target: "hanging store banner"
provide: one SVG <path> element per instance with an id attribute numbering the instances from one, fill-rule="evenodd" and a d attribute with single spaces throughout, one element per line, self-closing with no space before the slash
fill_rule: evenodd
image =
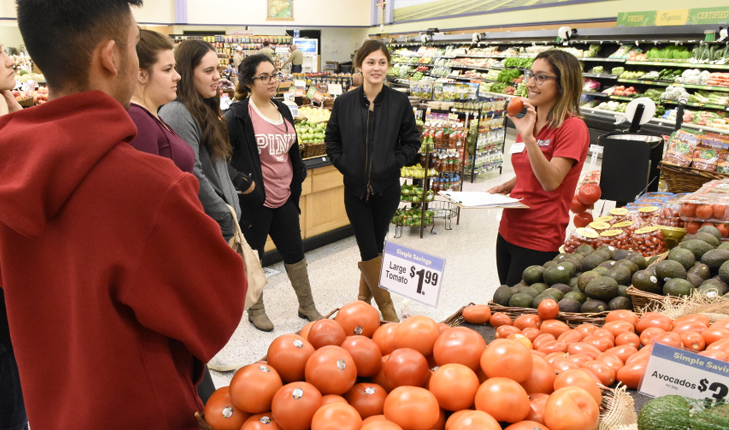
<path id="1" fill-rule="evenodd" d="M 627 12 L 617 14 L 617 27 L 655 26 L 696 25 L 725 24 L 729 23 L 729 5 L 728 7 L 708 8 L 684 9 L 649 11 Z"/>

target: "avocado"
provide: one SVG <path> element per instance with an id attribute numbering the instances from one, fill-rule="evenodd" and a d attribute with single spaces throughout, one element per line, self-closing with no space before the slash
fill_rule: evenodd
<path id="1" fill-rule="evenodd" d="M 575 251 L 575 253 L 585 256 L 586 256 L 594 252 L 594 248 L 587 244 L 583 244 L 578 247 Z"/>
<path id="2" fill-rule="evenodd" d="M 679 243 L 679 247 L 687 249 L 692 252 L 697 260 L 700 260 L 703 254 L 715 248 L 703 240 L 693 239 L 688 239 L 690 240 L 685 240 Z"/>
<path id="3" fill-rule="evenodd" d="M 667 259 L 670 260 L 676 261 L 682 264 L 687 271 L 692 267 L 693 267 L 696 261 L 696 258 L 692 252 L 684 248 L 676 247 L 669 252 Z"/>
<path id="4" fill-rule="evenodd" d="M 631 275 L 636 272 L 639 268 L 638 265 L 631 261 L 627 259 L 621 259 L 623 260 L 618 260 L 616 266 L 620 266 L 625 267 L 629 269 L 631 273 Z"/>
<path id="5" fill-rule="evenodd" d="M 607 258 L 603 258 L 604 254 L 599 251 L 595 251 L 584 258 L 582 262 L 582 268 L 584 272 L 592 270 L 597 267 L 603 262 L 607 260 Z"/>
<path id="6" fill-rule="evenodd" d="M 578 278 L 578 287 L 580 291 L 584 293 L 586 287 L 588 283 L 594 279 L 598 278 L 602 275 L 595 270 L 590 271 L 582 273 Z"/>
<path id="7" fill-rule="evenodd" d="M 634 274 L 632 278 L 632 283 L 635 288 L 639 290 L 648 292 L 656 294 L 660 294 L 662 290 L 658 282 L 658 278 L 647 270 L 640 270 Z"/>
<path id="8" fill-rule="evenodd" d="M 727 292 L 729 292 L 729 285 L 720 279 L 715 278 L 711 278 L 711 279 L 704 281 L 700 286 L 700 287 L 708 285 L 711 286 L 716 287 L 719 292 L 723 295 Z"/>
<path id="9" fill-rule="evenodd" d="M 569 267 L 565 267 L 568 263 L 556 263 L 555 261 L 555 266 L 552 266 L 545 269 L 543 274 L 544 282 L 550 286 L 559 283 L 565 283 L 569 281 L 570 276 Z"/>
<path id="10" fill-rule="evenodd" d="M 624 285 L 619 285 L 619 296 L 625 297 L 629 297 L 629 295 L 627 291 L 629 287 Z"/>
<path id="11" fill-rule="evenodd" d="M 599 251 L 600 251 L 608 255 L 608 259 L 612 259 L 615 248 L 611 246 L 603 245 L 596 250 Z"/>
<path id="12" fill-rule="evenodd" d="M 629 268 L 621 265 L 617 265 L 608 272 L 607 276 L 616 280 L 619 285 L 630 285 L 632 276 L 632 273 Z"/>
<path id="13" fill-rule="evenodd" d="M 649 268 L 656 262 L 661 258 L 661 254 L 650 257 L 647 261 L 647 268 Z"/>
<path id="14" fill-rule="evenodd" d="M 571 287 L 565 284 L 563 284 L 559 283 L 561 284 L 555 284 L 551 286 L 552 289 L 556 289 L 560 291 L 564 294 L 568 293 L 568 292 L 572 291 Z"/>
<path id="15" fill-rule="evenodd" d="M 599 274 L 601 276 L 607 276 L 609 269 L 606 267 L 599 266 L 594 269 L 593 270 Z"/>
<path id="16" fill-rule="evenodd" d="M 541 266 L 537 265 L 533 265 L 526 268 L 523 273 L 523 280 L 527 285 L 531 285 L 535 283 L 539 283 L 543 281 L 542 275 L 545 269 Z"/>
<path id="17" fill-rule="evenodd" d="M 694 289 L 693 284 L 685 279 L 675 278 L 667 280 L 663 286 L 663 295 L 669 295 L 673 296 L 682 297 L 689 296 Z"/>
<path id="18" fill-rule="evenodd" d="M 536 309 L 542 301 L 548 298 L 551 299 L 555 299 L 552 295 L 548 294 L 541 293 L 536 297 L 532 300 L 531 305 L 530 307 Z"/>
<path id="19" fill-rule="evenodd" d="M 711 248 L 716 248 L 721 244 L 721 240 L 708 233 L 698 232 L 696 234 L 690 235 L 685 236 L 682 241 L 693 240 L 701 240 L 707 243 L 713 247 Z"/>
<path id="20" fill-rule="evenodd" d="M 560 312 L 564 312 L 577 313 L 581 312 L 582 303 L 572 298 L 565 297 L 557 303 L 559 307 Z"/>
<path id="21" fill-rule="evenodd" d="M 688 402 L 685 398 L 675 395 L 669 395 L 655 398 L 646 403 L 640 411 L 638 418 L 638 430 L 685 430 L 689 428 L 690 422 L 690 407 Z"/>
<path id="22" fill-rule="evenodd" d="M 702 227 L 698 229 L 697 233 L 708 233 L 714 236 L 717 240 L 721 241 L 722 237 L 720 232 L 716 227 L 707 225 Z"/>
<path id="23" fill-rule="evenodd" d="M 619 295 L 619 289 L 617 281 L 615 279 L 605 276 L 601 276 L 589 282 L 585 289 L 585 295 L 590 298 L 600 300 L 606 302 Z"/>
<path id="24" fill-rule="evenodd" d="M 584 303 L 582 305 L 580 311 L 583 313 L 599 313 L 608 310 L 607 304 L 600 300 L 589 299 Z"/>
<path id="25" fill-rule="evenodd" d="M 711 271 L 709 267 L 705 264 L 699 262 L 694 265 L 688 272 L 690 274 L 695 274 L 705 280 L 711 278 Z M 727 273 L 729 276 L 729 266 Z"/>
<path id="26" fill-rule="evenodd" d="M 517 289 L 517 293 L 522 293 L 530 295 L 533 298 L 540 294 L 537 290 L 530 287 L 520 287 Z"/>
<path id="27" fill-rule="evenodd" d="M 509 306 L 509 302 L 511 298 L 515 293 L 511 290 L 512 289 L 504 284 L 496 289 L 492 301 L 497 304 L 504 306 Z"/>
<path id="28" fill-rule="evenodd" d="M 714 284 L 706 283 L 695 289 L 700 294 L 706 296 L 710 298 L 714 298 L 719 297 L 726 294 L 729 290 L 723 290 L 718 286 Z"/>
<path id="29" fill-rule="evenodd" d="M 567 285 L 572 289 L 576 288 L 578 283 L 578 278 L 577 276 L 573 276 L 569 281 Z"/>
<path id="30" fill-rule="evenodd" d="M 724 283 L 729 283 L 729 263 L 725 262 L 720 267 L 718 274 L 722 281 L 726 282 Z"/>
<path id="31" fill-rule="evenodd" d="M 625 259 L 629 260 L 637 265 L 639 270 L 644 270 L 648 265 L 646 258 L 642 255 L 634 251 L 629 253 L 627 257 Z"/>
<path id="32" fill-rule="evenodd" d="M 513 288 L 517 288 L 529 286 L 527 284 L 523 282 L 523 280 L 513 286 L 511 287 Z"/>
<path id="33" fill-rule="evenodd" d="M 524 293 L 516 293 L 510 298 L 508 307 L 519 307 L 526 308 L 530 307 L 534 299 L 531 295 Z"/>
<path id="34" fill-rule="evenodd" d="M 600 264 L 598 267 L 603 267 L 608 269 L 609 270 L 613 268 L 616 264 L 617 262 L 613 260 L 609 260 Z"/>
<path id="35" fill-rule="evenodd" d="M 701 261 L 702 263 L 707 265 L 714 276 L 719 273 L 720 268 L 725 262 L 729 261 L 729 250 L 718 249 L 714 249 L 707 252 L 702 256 Z"/>
<path id="36" fill-rule="evenodd" d="M 704 279 L 697 275 L 693 273 L 688 273 L 687 276 L 687 280 L 692 283 L 693 287 L 699 287 L 704 281 Z"/>
<path id="37" fill-rule="evenodd" d="M 564 293 L 558 289 L 552 288 L 548 288 L 550 289 L 545 290 L 542 294 L 550 296 L 556 300 L 557 301 L 561 300 L 564 297 Z"/>
<path id="38" fill-rule="evenodd" d="M 543 266 L 545 270 L 550 267 L 554 267 L 558 265 L 558 263 L 554 261 L 549 261 L 545 263 L 544 262 Z"/>
<path id="39" fill-rule="evenodd" d="M 613 259 L 616 260 L 621 260 L 625 259 L 630 252 L 629 250 L 621 249 L 616 249 L 613 253 Z"/>
<path id="40" fill-rule="evenodd" d="M 584 303 L 587 299 L 586 295 L 583 293 L 579 291 L 572 291 L 565 294 L 563 299 L 566 298 L 570 298 L 576 300 L 581 303 Z"/>
<path id="41" fill-rule="evenodd" d="M 540 294 L 549 287 L 547 284 L 540 282 L 541 283 L 537 283 L 530 285 L 530 289 L 531 288 L 537 291 L 538 294 Z"/>
<path id="42" fill-rule="evenodd" d="M 563 283 L 569 282 L 569 278 L 574 277 L 577 272 L 577 265 L 579 265 L 581 269 L 581 264 L 578 262 L 571 260 L 565 260 L 563 261 L 559 262 L 558 267 L 562 267 L 566 270 L 568 271 L 569 275 L 568 279 Z"/>
<path id="43" fill-rule="evenodd" d="M 716 249 L 728 249 L 729 251 L 729 242 L 724 242 Z"/>
<path id="44" fill-rule="evenodd" d="M 633 310 L 633 304 L 631 299 L 626 297 L 621 296 L 617 296 L 608 302 L 608 310 L 618 310 L 622 309 Z"/>
<path id="45" fill-rule="evenodd" d="M 690 428 L 693 430 L 716 430 L 729 428 L 729 404 L 719 404 L 719 405 L 709 408 L 695 414 L 690 417 Z"/>
<path id="46" fill-rule="evenodd" d="M 675 278 L 686 279 L 687 274 L 686 270 L 682 264 L 676 261 L 670 260 L 665 260 L 660 262 L 655 265 L 656 276 L 659 280 L 659 282 L 664 283 L 670 279 Z"/>

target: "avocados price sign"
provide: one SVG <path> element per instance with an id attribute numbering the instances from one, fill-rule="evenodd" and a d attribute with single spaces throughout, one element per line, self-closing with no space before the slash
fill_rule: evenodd
<path id="1" fill-rule="evenodd" d="M 677 395 L 702 400 L 706 399 L 720 401 L 729 399 L 729 363 L 703 356 L 690 351 L 661 344 L 655 343 L 644 375 L 638 390 L 647 395 L 657 397 L 668 395 Z"/>

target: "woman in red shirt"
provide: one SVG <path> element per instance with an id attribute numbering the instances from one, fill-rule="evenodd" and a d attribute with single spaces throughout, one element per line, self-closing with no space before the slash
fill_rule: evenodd
<path id="1" fill-rule="evenodd" d="M 583 84 L 580 64 L 573 55 L 559 50 L 550 50 L 539 54 L 525 77 L 529 98 L 524 100 L 526 114 L 522 119 L 509 115 L 519 135 L 510 151 L 516 177 L 488 191 L 492 193 L 503 193 L 522 200 L 530 209 L 504 209 L 496 247 L 498 273 L 501 284 L 512 286 L 521 281 L 524 269 L 532 265 L 541 265 L 558 255 L 558 250 L 565 238 L 565 231 L 569 221 L 568 211 L 588 150 L 590 139 L 586 124 L 580 118 L 579 103 Z"/>

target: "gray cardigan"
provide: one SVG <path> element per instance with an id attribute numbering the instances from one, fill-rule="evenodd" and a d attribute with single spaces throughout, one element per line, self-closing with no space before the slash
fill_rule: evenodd
<path id="1" fill-rule="evenodd" d="M 193 172 L 200 182 L 199 198 L 206 213 L 220 224 L 223 235 L 227 242 L 232 238 L 235 232 L 235 223 L 240 220 L 241 212 L 238 197 L 229 175 L 227 160 L 218 160 L 214 162 L 207 148 L 201 144 L 202 131 L 199 125 L 189 112 L 182 102 L 174 101 L 160 108 L 159 116 L 184 140 L 191 146 L 195 154 L 195 160 Z M 226 202 L 236 210 L 237 219 L 235 221 L 227 207 Z"/>

